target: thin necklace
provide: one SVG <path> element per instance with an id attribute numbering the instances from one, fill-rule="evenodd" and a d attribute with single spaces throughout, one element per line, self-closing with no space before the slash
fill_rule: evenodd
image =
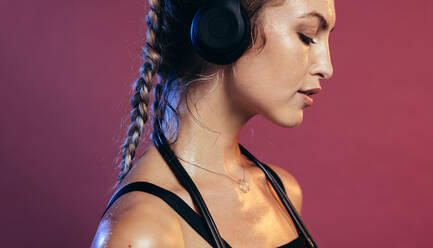
<path id="1" fill-rule="evenodd" d="M 176 157 L 183 161 L 192 165 L 196 167 L 200 168 L 217 175 L 224 176 L 235 182 L 239 185 L 240 190 L 244 193 L 250 192 L 249 191 L 249 184 L 246 182 L 245 177 L 245 169 L 242 165 L 243 171 L 243 178 L 239 180 L 239 179 L 234 178 L 229 174 L 230 176 L 225 175 L 227 174 L 222 174 L 208 169 L 194 163 L 187 161 L 180 157 L 176 155 Z"/>

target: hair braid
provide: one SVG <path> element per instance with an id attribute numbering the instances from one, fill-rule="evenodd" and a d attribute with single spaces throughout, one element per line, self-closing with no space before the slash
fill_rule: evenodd
<path id="1" fill-rule="evenodd" d="M 163 111 L 160 105 L 163 89 L 162 90 L 163 86 L 158 82 L 155 87 L 154 90 L 154 97 L 153 110 L 154 116 L 152 124 L 154 130 L 156 130 L 156 128 L 161 127 L 161 125 L 163 117 Z"/>
<path id="2" fill-rule="evenodd" d="M 120 166 L 121 170 L 118 177 L 120 183 L 132 167 L 132 161 L 135 156 L 135 152 L 139 144 L 139 140 L 143 132 L 144 125 L 149 118 L 148 115 L 149 93 L 151 91 L 153 78 L 156 73 L 161 62 L 161 57 L 157 39 L 157 34 L 159 31 L 159 19 L 158 15 L 160 9 L 159 0 L 149 0 L 150 8 L 146 20 L 148 27 L 146 34 L 146 39 L 147 41 L 143 50 L 143 58 L 146 60 L 140 69 L 140 77 L 135 82 L 133 86 L 135 92 L 131 99 L 131 103 L 132 109 L 130 113 L 131 123 L 127 132 L 127 137 L 122 146 L 122 160 Z"/>

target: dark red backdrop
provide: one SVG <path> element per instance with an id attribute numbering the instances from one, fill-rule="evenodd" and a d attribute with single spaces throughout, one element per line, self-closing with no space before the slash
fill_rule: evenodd
<path id="1" fill-rule="evenodd" d="M 432 71 L 433 39 L 432 2 L 424 0 L 404 1 L 381 0 L 377 1 L 336 1 L 337 24 L 330 43 L 335 74 L 331 80 L 322 82 L 323 92 L 315 98 L 314 106 L 305 110 L 303 124 L 293 129 L 280 128 L 259 117 L 252 120 L 243 130 L 241 142 L 263 161 L 279 165 L 290 171 L 302 185 L 304 195 L 303 218 L 319 245 L 327 248 L 350 247 L 354 248 L 377 247 L 433 247 L 432 189 L 433 185 L 433 75 Z M 20 1 L 2 0 L 0 4 L 0 55 L 1 167 L 1 247 L 89 247 L 100 216 L 111 193 L 110 187 L 116 180 L 117 171 L 113 162 L 124 136 L 126 126 L 121 120 L 128 120 L 130 87 L 137 74 L 145 31 L 144 18 L 146 7 L 144 1 L 52 1 Z"/>

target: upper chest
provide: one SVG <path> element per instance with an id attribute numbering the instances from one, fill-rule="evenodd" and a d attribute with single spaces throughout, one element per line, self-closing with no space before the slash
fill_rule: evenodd
<path id="1" fill-rule="evenodd" d="M 245 194 L 240 197 L 232 194 L 219 194 L 207 195 L 204 189 L 202 195 L 216 225 L 222 237 L 233 247 L 276 247 L 284 244 L 294 239 L 298 236 L 294 225 L 286 211 L 282 209 L 277 199 L 262 185 L 252 184 L 250 192 Z M 184 219 L 179 216 L 179 222 L 181 226 L 185 245 L 187 247 L 211 247 Z M 188 194 L 182 193 L 178 195 L 194 210 L 198 212 Z"/>
<path id="2" fill-rule="evenodd" d="M 223 177 L 213 176 L 199 182 L 194 180 L 200 192 L 222 237 L 233 247 L 277 247 L 294 239 L 298 236 L 296 229 L 290 217 L 275 195 L 273 189 L 267 181 L 262 171 L 254 166 L 248 172 L 247 177 L 250 188 L 249 192 L 245 194 L 239 191 L 236 184 Z M 172 172 L 165 166 L 155 167 L 157 163 L 148 163 L 142 171 L 136 170 L 135 176 L 132 181 L 147 181 L 153 183 L 169 190 L 176 194 L 181 199 L 193 210 L 197 213 L 199 212 L 196 208 L 188 192 L 181 186 L 176 183 L 177 181 Z M 185 247 L 210 247 L 210 245 L 178 214 L 173 211 L 173 216 L 177 217 L 181 227 Z M 158 173 L 152 173 L 158 170 Z"/>

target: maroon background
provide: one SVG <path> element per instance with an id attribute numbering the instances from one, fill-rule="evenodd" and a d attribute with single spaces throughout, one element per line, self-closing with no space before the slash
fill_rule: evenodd
<path id="1" fill-rule="evenodd" d="M 321 247 L 433 247 L 432 183 L 433 167 L 433 75 L 432 71 L 433 39 L 432 2 L 425 0 L 403 1 L 336 1 L 337 28 L 329 40 L 335 73 L 331 80 L 322 82 L 323 92 L 315 97 L 315 105 L 305 110 L 303 123 L 294 129 L 283 129 L 259 117 L 253 119 L 243 130 L 241 142 L 261 160 L 284 167 L 298 179 L 304 192 L 303 218 L 307 226 Z M 37 1 L 20 1 L 2 0 L 0 4 L 0 55 L 1 171 L 1 247 L 89 247 L 105 204 L 111 195 L 110 186 L 115 183 L 117 172 L 114 162 L 128 122 L 130 88 L 141 63 L 140 55 L 146 27 L 144 20 L 146 4 L 142 1 Z"/>

